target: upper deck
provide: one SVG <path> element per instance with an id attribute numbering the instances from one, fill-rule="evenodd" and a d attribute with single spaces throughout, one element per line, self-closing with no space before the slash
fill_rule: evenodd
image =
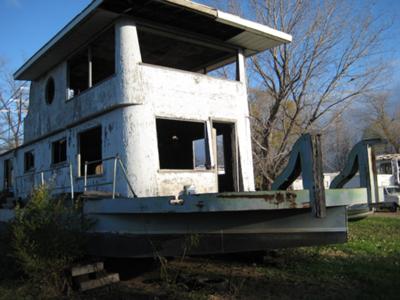
<path id="1" fill-rule="evenodd" d="M 29 142 L 122 106 L 143 104 L 150 99 L 147 95 L 154 94 L 154 90 L 163 91 L 159 96 L 165 95 L 182 94 L 197 98 L 205 104 L 213 102 L 216 110 L 227 104 L 227 99 L 232 99 L 232 105 L 241 106 L 246 99 L 245 57 L 253 55 L 259 52 L 291 40 L 289 35 L 270 28 L 190 1 L 174 0 L 127 1 L 120 0 L 116 1 L 94 1 L 30 59 L 15 73 L 15 79 L 32 81 L 29 113 L 25 121 L 24 142 Z M 223 67 L 225 79 L 214 78 Z M 164 99 L 168 104 L 173 99 Z M 236 93 L 238 97 L 232 97 L 232 93 Z"/>

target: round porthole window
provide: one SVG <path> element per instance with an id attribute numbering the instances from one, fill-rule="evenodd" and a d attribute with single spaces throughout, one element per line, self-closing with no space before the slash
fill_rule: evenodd
<path id="1" fill-rule="evenodd" d="M 51 104 L 53 102 L 55 94 L 55 85 L 54 80 L 51 76 L 47 81 L 45 91 L 45 96 L 46 102 L 47 104 Z"/>

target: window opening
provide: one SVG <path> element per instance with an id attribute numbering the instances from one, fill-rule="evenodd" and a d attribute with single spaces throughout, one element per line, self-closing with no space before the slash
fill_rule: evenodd
<path id="1" fill-rule="evenodd" d="M 55 94 L 55 85 L 54 80 L 51 76 L 47 81 L 45 91 L 45 96 L 46 102 L 47 104 L 51 104 L 53 102 Z"/>
<path id="2" fill-rule="evenodd" d="M 115 73 L 115 37 L 114 28 L 112 27 L 105 32 L 88 46 L 70 58 L 68 62 L 68 83 L 69 83 L 67 95 L 68 99 L 78 95 L 87 89 L 111 76 Z"/>
<path id="3" fill-rule="evenodd" d="M 85 131 L 79 134 L 79 150 L 81 166 L 81 176 L 84 176 L 85 169 L 85 162 L 88 162 L 87 169 L 87 175 L 99 175 L 103 173 L 102 152 L 102 132 L 101 127 L 97 127 L 92 129 Z"/>
<path id="4" fill-rule="evenodd" d="M 14 172 L 13 168 L 13 164 L 11 159 L 8 159 L 4 161 L 4 189 L 6 190 L 12 187 L 13 185 L 13 172 Z"/>
<path id="5" fill-rule="evenodd" d="M 391 162 L 383 162 L 379 164 L 378 169 L 378 174 L 392 174 L 392 167 Z"/>
<path id="6" fill-rule="evenodd" d="M 167 33 L 156 32 L 143 27 L 138 29 L 138 36 L 142 59 L 144 63 L 152 64 L 188 71 L 206 74 L 213 70 L 237 61 L 237 51 L 233 49 L 209 46 L 197 43 L 188 39 L 183 40 L 183 38 L 175 37 L 171 34 Z M 235 80 L 236 76 L 236 71 L 235 75 L 228 78 Z"/>
<path id="7" fill-rule="evenodd" d="M 34 169 L 34 155 L 32 151 L 31 151 L 24 153 L 24 168 L 25 172 L 26 172 L 30 171 Z"/>
<path id="8" fill-rule="evenodd" d="M 181 121 L 161 119 L 156 120 L 160 169 L 185 169 L 189 170 L 198 169 L 209 169 L 210 165 L 208 161 L 208 149 L 205 134 L 205 123 L 185 121 Z"/>
<path id="9" fill-rule="evenodd" d="M 67 146 L 66 139 L 64 138 L 62 139 L 52 143 L 52 162 L 53 164 L 57 164 L 63 162 L 65 162 L 67 159 Z"/>

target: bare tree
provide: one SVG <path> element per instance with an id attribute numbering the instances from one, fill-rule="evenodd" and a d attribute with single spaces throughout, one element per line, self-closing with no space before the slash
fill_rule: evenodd
<path id="1" fill-rule="evenodd" d="M 16 82 L 7 68 L 4 60 L 0 60 L 0 151 L 2 152 L 17 147 L 22 143 L 23 129 L 23 121 L 26 115 L 28 107 L 28 82 Z"/>
<path id="2" fill-rule="evenodd" d="M 377 78 L 386 67 L 381 60 L 381 38 L 388 24 L 384 25 L 370 14 L 368 7 L 354 6 L 352 2 L 341 0 L 322 1 L 294 0 L 251 0 L 247 1 L 230 0 L 216 2 L 225 8 L 254 19 L 261 23 L 293 35 L 293 42 L 270 50 L 254 57 L 249 61 L 250 71 L 249 85 L 260 91 L 253 94 L 250 98 L 253 116 L 254 160 L 261 188 L 268 188 L 287 161 L 293 141 L 302 133 L 313 131 L 323 131 L 333 122 L 360 96 L 376 88 Z"/>
<path id="3" fill-rule="evenodd" d="M 380 147 L 379 152 L 391 152 L 400 153 L 400 106 L 390 105 L 389 100 L 391 96 L 387 93 L 381 93 L 369 98 L 367 109 L 363 111 L 363 118 L 366 119 L 368 125 L 364 132 L 364 137 L 369 138 L 381 138 L 387 141 L 388 145 L 385 147 Z"/>
<path id="4" fill-rule="evenodd" d="M 343 170 L 347 162 L 347 158 L 359 135 L 352 130 L 352 126 L 350 122 L 346 122 L 344 116 L 340 116 L 333 121 L 328 128 L 324 133 L 322 138 L 323 142 L 323 147 L 328 150 L 325 154 L 323 158 L 324 164 L 324 169 L 329 172 L 335 172 Z"/>

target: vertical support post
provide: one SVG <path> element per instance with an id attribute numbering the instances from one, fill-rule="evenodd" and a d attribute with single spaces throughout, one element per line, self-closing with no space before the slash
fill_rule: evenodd
<path id="1" fill-rule="evenodd" d="M 377 176 L 375 160 L 375 156 L 372 150 L 372 146 L 378 144 L 382 144 L 385 142 L 380 139 L 370 139 L 368 140 L 364 140 L 356 144 L 352 149 L 348 157 L 345 168 L 340 173 L 330 184 L 330 188 L 341 188 L 352 178 L 353 178 L 357 171 L 359 172 L 360 182 L 360 187 L 367 188 L 368 205 L 372 211 L 372 206 L 379 202 L 379 193 L 377 181 Z"/>
<path id="2" fill-rule="evenodd" d="M 241 82 L 246 85 L 247 83 L 246 73 L 245 58 L 244 54 L 243 49 L 239 49 L 237 54 L 236 73 L 236 80 Z"/>
<path id="3" fill-rule="evenodd" d="M 313 209 L 315 214 L 318 218 L 324 218 L 326 215 L 326 208 L 325 189 L 324 184 L 323 163 L 322 156 L 321 135 L 311 135 L 312 142 L 313 158 L 312 162 L 313 168 L 312 174 L 313 176 L 313 182 L 314 186 L 312 190 L 313 194 L 314 201 L 314 205 Z"/>
<path id="4" fill-rule="evenodd" d="M 113 187 L 112 194 L 112 199 L 115 199 L 116 189 L 116 175 L 117 169 L 118 155 L 114 158 L 113 175 L 113 185 L 112 189 Z"/>
<path id="5" fill-rule="evenodd" d="M 121 160 L 119 158 L 118 161 L 124 176 L 126 181 L 127 181 L 127 183 L 134 197 L 136 198 L 137 196 L 135 193 L 133 188 L 130 182 L 125 168 Z"/>
<path id="6" fill-rule="evenodd" d="M 394 171 L 394 177 L 396 185 L 400 185 L 400 161 L 397 157 L 396 159 L 393 159 L 392 164 L 393 165 L 392 168 Z"/>
<path id="7" fill-rule="evenodd" d="M 77 176 L 80 177 L 82 176 L 81 171 L 81 155 L 79 154 L 77 154 Z"/>
<path id="8" fill-rule="evenodd" d="M 71 161 L 69 164 L 69 169 L 70 181 L 71 197 L 72 205 L 74 201 L 74 188 L 73 173 L 73 169 Z"/>
<path id="9" fill-rule="evenodd" d="M 303 180 L 303 188 L 309 190 L 310 194 L 310 200 L 313 213 L 317 218 L 324 218 L 326 215 L 326 204 L 324 183 L 323 166 L 322 160 L 321 137 L 320 135 L 314 135 L 308 134 L 304 136 L 307 142 L 302 144 L 300 152 L 301 166 L 301 172 Z"/>
<path id="10" fill-rule="evenodd" d="M 235 124 L 234 129 L 234 136 L 235 146 L 234 144 L 235 150 L 235 161 L 234 165 L 235 173 L 235 188 L 236 192 L 239 192 L 240 190 L 240 163 L 239 158 L 240 160 L 239 153 L 239 145 L 238 138 L 237 127 Z"/>
<path id="11" fill-rule="evenodd" d="M 320 135 L 305 134 L 297 140 L 291 152 L 288 164 L 281 174 L 277 177 L 272 186 L 272 190 L 282 190 L 287 189 L 300 174 L 302 174 L 303 182 L 303 188 L 309 190 L 310 194 L 310 202 L 312 209 L 312 213 L 318 218 L 324 218 L 326 215 L 326 205 L 322 160 L 322 155 Z"/>
<path id="12" fill-rule="evenodd" d="M 87 171 L 88 163 L 89 162 L 85 161 L 84 170 L 84 192 L 86 192 L 87 188 Z"/>
<path id="13" fill-rule="evenodd" d="M 377 181 L 376 165 L 375 160 L 375 156 L 370 145 L 366 144 L 360 151 L 358 165 L 359 163 L 360 185 L 362 187 L 366 187 L 368 196 L 368 203 L 371 211 L 373 206 L 379 202 L 379 191 Z"/>
<path id="14" fill-rule="evenodd" d="M 219 191 L 218 177 L 219 173 L 218 166 L 217 139 L 217 130 L 214 128 L 211 129 L 212 142 L 211 140 L 212 146 L 212 154 L 214 166 L 215 178 L 215 182 L 216 190 Z"/>
<path id="15" fill-rule="evenodd" d="M 92 67 L 92 53 L 90 45 L 88 48 L 88 79 L 88 84 L 89 88 L 91 88 L 93 84 Z"/>
<path id="16" fill-rule="evenodd" d="M 41 177 L 41 184 L 43 187 L 44 183 L 44 172 L 43 171 L 40 173 Z"/>

